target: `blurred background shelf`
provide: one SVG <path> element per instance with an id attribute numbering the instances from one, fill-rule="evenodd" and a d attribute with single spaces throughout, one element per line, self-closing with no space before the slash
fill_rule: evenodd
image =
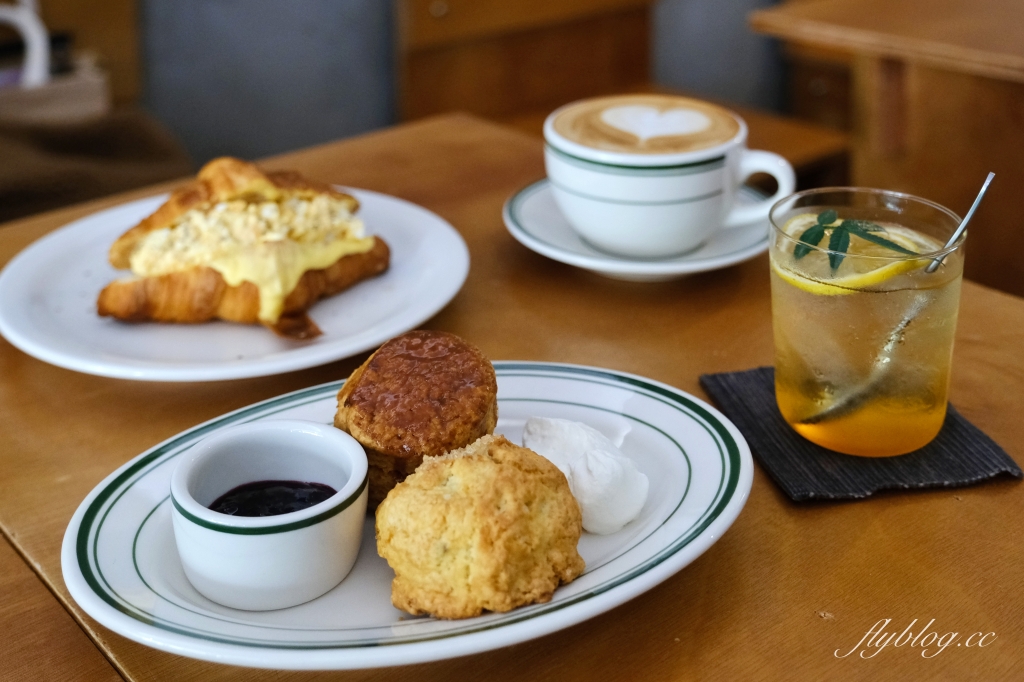
<path id="1" fill-rule="evenodd" d="M 739 112 L 750 125 L 750 146 L 778 152 L 794 163 L 801 188 L 850 183 L 913 192 L 963 212 L 989 169 L 998 176 L 972 230 L 966 274 L 974 280 L 1024 296 L 1024 231 L 1017 227 L 1014 189 L 1024 178 L 1024 124 L 1024 7 L 1016 0 L 682 0 L 297 0 L 297 5 L 271 0 L 39 0 L 40 14 L 52 31 L 72 34 L 75 50 L 96 53 L 117 118 L 96 128 L 70 153 L 55 149 L 68 138 L 52 131 L 0 128 L 0 220 L 116 190 L 120 182 L 142 184 L 186 173 L 218 154 L 258 158 L 441 113 L 461 110 L 538 135 L 547 112 L 577 98 L 629 91 L 673 91 L 717 101 Z M 22 184 L 29 161 L 67 165 L 60 181 L 50 175 L 32 192 Z M 97 169 L 117 165 L 108 182 L 82 180 L 90 163 Z M 165 170 L 140 170 L 164 153 Z M 115 134 L 114 127 L 126 128 L 104 144 L 98 134 Z"/>
<path id="2" fill-rule="evenodd" d="M 551 110 L 576 99 L 622 92 L 673 92 L 708 98 L 652 83 L 652 0 L 532 0 L 510 3 L 499 0 L 404 0 L 399 3 L 398 21 L 399 111 L 405 121 L 452 111 L 468 111 L 540 136 L 544 119 Z M 743 116 L 750 129 L 750 146 L 780 153 L 795 166 L 801 188 L 844 183 L 848 181 L 848 136 L 842 131 L 722 101 Z"/>
<path id="3" fill-rule="evenodd" d="M 77 0 L 47 0 L 40 6 L 30 0 L 21 0 L 17 5 L 0 5 L 0 50 L 3 81 L 0 90 L 0 222 L 181 176 L 192 171 L 192 163 L 182 146 L 162 124 L 134 104 L 140 94 L 134 0 L 109 0 L 103 3 L 88 3 Z"/>

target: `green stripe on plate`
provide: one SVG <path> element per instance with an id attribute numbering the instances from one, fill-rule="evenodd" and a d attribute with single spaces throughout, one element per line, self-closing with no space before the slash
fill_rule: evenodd
<path id="1" fill-rule="evenodd" d="M 202 436 L 229 423 L 252 420 L 323 399 L 342 385 L 341 381 L 301 390 L 246 407 L 193 428 L 158 446 L 120 474 L 99 492 L 83 516 L 76 543 L 79 567 L 87 583 L 97 596 L 121 613 L 163 630 L 204 640 L 249 647 L 306 650 L 392 645 L 443 639 L 502 627 L 560 610 L 608 591 L 657 566 L 688 544 L 719 516 L 735 494 L 741 464 L 738 445 L 724 425 L 701 405 L 672 390 L 635 377 L 625 376 L 612 371 L 558 364 L 494 362 L 499 376 L 532 376 L 564 379 L 576 375 L 581 379 L 612 387 L 626 385 L 653 399 L 699 417 L 696 421 L 713 437 L 722 462 L 722 475 L 711 503 L 700 516 L 677 540 L 626 573 L 620 574 L 582 593 L 560 601 L 524 607 L 503 618 L 487 624 L 467 625 L 457 630 L 415 636 L 333 641 L 282 642 L 278 639 L 235 637 L 178 624 L 141 610 L 118 594 L 102 575 L 98 554 L 99 533 L 112 506 L 148 470 L 179 454 Z M 662 525 L 674 516 L 689 490 L 689 479 L 687 487 L 672 513 L 667 516 Z M 146 586 L 151 588 L 142 576 L 136 563 L 136 571 Z M 95 530 L 95 537 L 90 549 L 89 538 Z M 586 407 L 611 411 L 597 406 L 580 404 Z M 682 447 L 676 442 L 688 463 L 689 459 Z M 546 401 L 541 398 L 522 398 L 526 400 Z M 640 422 L 629 414 L 616 413 Z M 209 619 L 213 615 L 194 612 Z M 148 521 L 156 509 L 145 516 Z M 94 565 L 99 576 L 93 574 Z"/>

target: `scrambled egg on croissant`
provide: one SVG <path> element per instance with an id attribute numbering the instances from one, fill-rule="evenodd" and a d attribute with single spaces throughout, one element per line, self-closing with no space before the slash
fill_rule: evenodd
<path id="1" fill-rule="evenodd" d="M 390 251 L 381 238 L 365 236 L 362 221 L 354 215 L 359 203 L 352 197 L 320 183 L 314 183 L 293 172 L 264 172 L 244 161 L 225 157 L 207 163 L 194 181 L 176 192 L 152 215 L 120 237 L 110 249 L 109 260 L 116 268 L 130 268 L 134 277 L 113 282 L 100 293 L 98 314 L 128 321 L 200 322 L 216 318 L 245 323 L 259 322 L 290 338 L 309 338 L 321 332 L 305 313 L 315 301 L 387 269 Z"/>

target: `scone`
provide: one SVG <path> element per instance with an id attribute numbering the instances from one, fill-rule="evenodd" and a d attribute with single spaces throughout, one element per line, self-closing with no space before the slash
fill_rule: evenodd
<path id="1" fill-rule="evenodd" d="M 504 612 L 526 604 L 549 601 L 558 585 L 572 582 L 586 567 L 576 548 L 581 534 L 581 512 L 563 474 L 545 458 L 500 436 L 485 436 L 471 445 L 438 458 L 429 458 L 387 496 L 376 512 L 376 535 L 378 552 L 396 572 L 392 587 L 392 604 L 412 614 L 429 614 L 441 618 L 467 618 L 489 611 Z"/>
<path id="2" fill-rule="evenodd" d="M 226 157 L 209 162 L 199 173 L 196 180 L 179 189 L 150 216 L 121 236 L 111 247 L 108 258 L 115 268 L 132 270 L 133 277 L 112 282 L 98 295 L 98 314 L 126 321 L 202 322 L 217 318 L 236 322 L 264 324 L 280 334 L 293 338 L 308 338 L 321 333 L 305 312 L 314 302 L 388 269 L 390 251 L 381 238 L 365 236 L 363 224 L 354 214 L 359 205 L 355 199 L 324 184 L 312 182 L 293 172 L 262 172 L 254 164 Z"/>
<path id="3" fill-rule="evenodd" d="M 497 385 L 493 366 L 479 350 L 454 334 L 418 329 L 389 340 L 352 373 L 339 392 L 335 426 L 351 435 L 365 447 L 369 464 L 369 509 L 375 509 L 393 487 L 416 469 L 425 456 L 438 456 L 471 443 L 481 436 L 492 432 L 497 421 Z"/>

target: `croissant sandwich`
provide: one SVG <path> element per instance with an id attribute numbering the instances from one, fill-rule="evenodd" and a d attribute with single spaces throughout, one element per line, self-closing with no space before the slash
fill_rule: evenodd
<path id="1" fill-rule="evenodd" d="M 195 181 L 179 189 L 151 215 L 122 235 L 110 248 L 109 259 L 114 268 L 130 269 L 133 276 L 112 282 L 101 291 L 97 302 L 99 314 L 123 320 L 194 323 L 217 319 L 246 323 L 262 323 L 284 337 L 303 339 L 322 333 L 305 311 L 320 298 L 334 294 L 388 269 L 390 252 L 383 239 L 365 236 L 362 221 L 354 215 L 359 205 L 353 197 L 289 171 L 263 172 L 253 164 L 227 157 L 212 160 L 201 169 Z"/>

